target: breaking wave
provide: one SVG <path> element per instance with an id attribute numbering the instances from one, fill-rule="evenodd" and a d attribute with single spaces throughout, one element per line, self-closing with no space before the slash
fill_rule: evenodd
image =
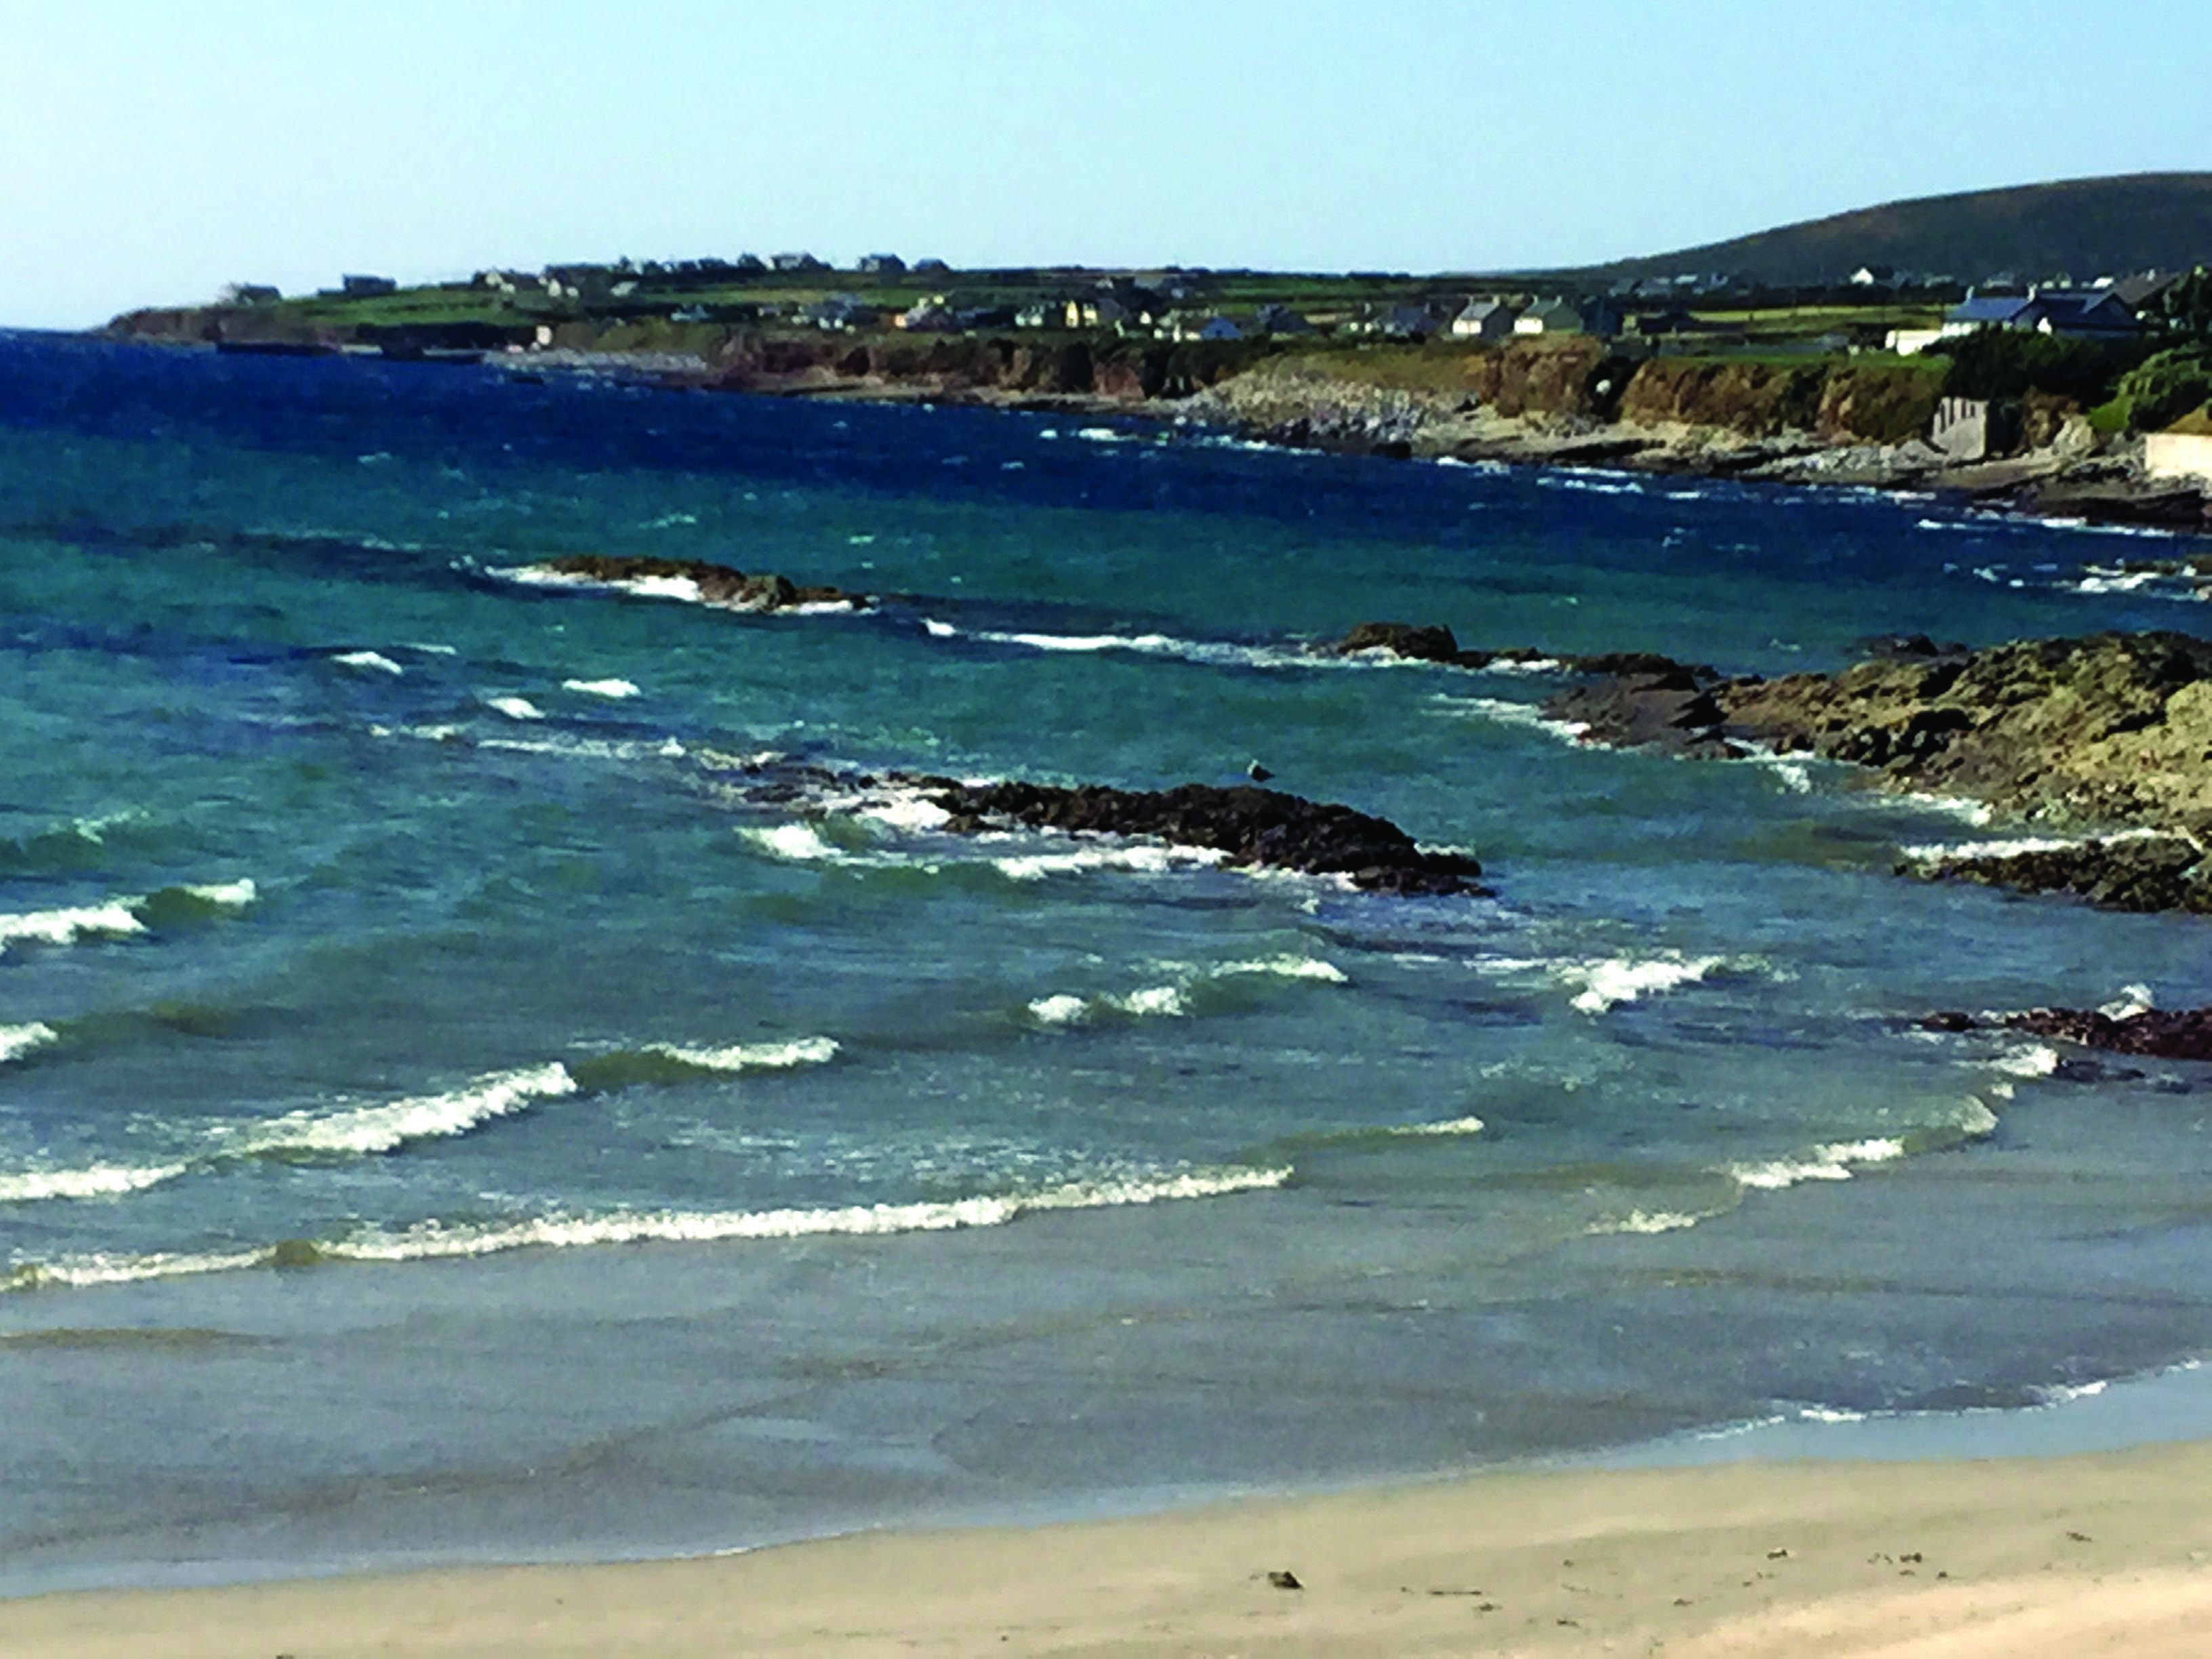
<path id="1" fill-rule="evenodd" d="M 14 1061 L 35 1050 L 58 1041 L 58 1035 L 52 1027 L 41 1021 L 15 1025 L 0 1025 L 0 1065 Z"/>
<path id="2" fill-rule="evenodd" d="M 1716 970 L 1741 965 L 1721 955 L 1689 956 L 1670 951 L 1649 957 L 1631 957 L 1558 960 L 1502 957 L 1478 958 L 1470 964 L 1479 972 L 1493 975 L 1536 974 L 1553 985 L 1572 992 L 1569 1006 L 1581 1013 L 1600 1016 L 1617 1006 L 1700 981 Z"/>
<path id="3" fill-rule="evenodd" d="M 1817 1146 L 1801 1155 L 1764 1162 L 1729 1164 L 1718 1170 L 1747 1190 L 1780 1190 L 1808 1182 L 1839 1182 L 1850 1179 L 1858 1170 L 1893 1162 L 1919 1153 L 1950 1150 L 1987 1137 L 1996 1128 L 1998 1119 L 1979 1098 L 1968 1098 L 1950 1123 L 1927 1126 L 1897 1135 L 1836 1142 Z"/>
<path id="4" fill-rule="evenodd" d="M 0 1203 L 33 1202 L 48 1200 L 83 1200 L 124 1195 L 166 1182 L 185 1172 L 188 1164 L 173 1164 L 148 1165 L 100 1164 L 71 1169 L 21 1171 L 0 1174 Z"/>
<path id="5" fill-rule="evenodd" d="M 1061 993 L 1036 999 L 1027 1005 L 1028 1015 L 1039 1024 L 1049 1027 L 1081 1026 L 1117 1016 L 1136 1018 L 1185 1017 L 1203 1011 L 1205 1002 L 1222 1003 L 1222 994 L 1243 981 L 1261 978 L 1338 985 L 1346 983 L 1346 976 L 1331 963 L 1317 958 L 1287 954 L 1203 967 L 1176 963 L 1159 964 L 1170 977 L 1169 982 L 1145 987 L 1130 992 L 1086 996 Z"/>
<path id="6" fill-rule="evenodd" d="M 0 915 L 0 956 L 16 945 L 25 943 L 68 945 L 88 938 L 124 938 L 147 933 L 150 927 L 172 925 L 251 906 L 258 896 L 253 881 L 243 878 L 231 883 L 168 886 L 145 895 L 113 898 L 94 904 Z"/>
<path id="7" fill-rule="evenodd" d="M 590 1094 L 639 1085 L 680 1084 L 707 1078 L 766 1071 L 785 1071 L 830 1063 L 842 1048 L 833 1038 L 814 1036 L 789 1040 L 738 1045 L 702 1046 L 657 1043 L 634 1049 L 618 1049 L 568 1061 L 566 1067 L 580 1090 Z"/>
<path id="8" fill-rule="evenodd" d="M 1588 728 L 1587 723 L 1554 719 L 1543 714 L 1537 705 L 1501 699 L 1438 693 L 1431 699 L 1432 714 L 1443 717 L 1481 720 L 1500 726 L 1534 731 L 1559 742 L 1579 746 Z"/>
<path id="9" fill-rule="evenodd" d="M 460 1135 L 487 1121 L 521 1112 L 539 1101 L 577 1093 L 580 1086 L 564 1065 L 554 1063 L 487 1075 L 460 1089 L 334 1112 L 301 1111 L 252 1127 L 231 1126 L 223 1132 L 223 1151 L 231 1154 L 272 1157 L 384 1153 L 418 1140 Z"/>
<path id="10" fill-rule="evenodd" d="M 1206 1199 L 1282 1188 L 1292 1176 L 1290 1166 L 1258 1169 L 1192 1170 L 1067 1183 L 1027 1193 L 983 1194 L 939 1201 L 736 1212 L 652 1211 L 580 1215 L 559 1212 L 503 1223 L 456 1224 L 432 1222 L 398 1231 L 368 1231 L 336 1241 L 294 1240 L 253 1250 L 127 1255 L 100 1254 L 20 1262 L 0 1273 L 0 1290 L 91 1285 L 268 1267 L 305 1267 L 325 1261 L 399 1262 L 483 1256 L 521 1249 L 789 1239 L 832 1235 L 876 1236 L 998 1226 L 1032 1215 Z"/>
<path id="11" fill-rule="evenodd" d="M 360 650 L 335 654 L 331 659 L 340 665 L 396 677 L 403 676 L 405 672 L 400 664 L 374 650 Z"/>

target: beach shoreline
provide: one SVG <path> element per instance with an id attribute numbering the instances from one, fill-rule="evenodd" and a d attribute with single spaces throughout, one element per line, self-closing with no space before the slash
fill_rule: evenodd
<path id="1" fill-rule="evenodd" d="M 714 1557 L 615 1565 L 487 1567 L 189 1589 L 74 1592 L 0 1601 L 0 1647 L 21 1659 L 124 1655 L 198 1659 L 239 1654 L 621 1655 L 967 1653 L 1652 1653 L 1696 1655 L 2188 1654 L 2212 1605 L 2212 1523 L 2198 1499 L 2212 1467 L 2212 1444 L 2199 1442 L 2046 1458 L 1763 1462 L 1681 1468 L 1526 1468 L 1306 1497 L 1246 1498 L 1139 1516 L 1036 1526 L 875 1532 Z"/>

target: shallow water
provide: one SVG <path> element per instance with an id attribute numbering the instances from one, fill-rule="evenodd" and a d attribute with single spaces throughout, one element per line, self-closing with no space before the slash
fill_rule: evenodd
<path id="1" fill-rule="evenodd" d="M 398 1563 L 716 1548 L 890 1520 L 1064 1513 L 1214 1491 L 1400 1474 L 1765 1419 L 2021 1406 L 2208 1346 L 2205 1073 L 2182 1065 L 2072 1081 L 2036 1043 L 1914 1030 L 1929 1008 L 2212 999 L 2203 926 L 1896 880 L 1899 848 L 2020 833 L 1814 763 L 1693 764 L 1587 750 L 1535 716 L 1547 677 L 1314 660 L 1309 648 L 1366 617 L 1449 623 L 1467 643 L 1663 651 L 1741 671 L 1831 667 L 1877 631 L 1965 640 L 2191 623 L 2191 605 L 2110 574 L 2150 544 L 1862 494 L 1308 457 L 1048 417 L 661 394 L 586 380 L 514 385 L 488 371 L 211 356 L 0 335 L 0 1589 Z M 1236 780 L 1255 757 L 1291 791 L 1349 803 L 1484 859 L 1495 899 L 1393 900 L 1127 845 L 949 836 L 885 769 L 1146 786 Z M 532 578 L 548 556 L 586 550 L 701 557 L 884 595 L 872 612 L 765 617 Z"/>

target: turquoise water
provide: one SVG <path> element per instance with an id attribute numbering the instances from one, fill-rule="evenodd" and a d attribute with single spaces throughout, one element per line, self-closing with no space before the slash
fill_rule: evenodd
<path id="1" fill-rule="evenodd" d="M 884 1521 L 1047 1514 L 1429 1470 L 1763 1419 L 2033 1405 L 2212 1346 L 2201 1068 L 2082 1076 L 2033 1042 L 1917 1031 L 1927 1009 L 2212 999 L 2203 926 L 1896 880 L 1899 848 L 2018 833 L 1815 764 L 1691 764 L 1583 749 L 1535 714 L 1549 677 L 1318 661 L 1309 648 L 1367 617 L 1449 623 L 1468 644 L 1663 651 L 1741 672 L 1835 666 L 1860 635 L 1905 629 L 1970 641 L 2190 623 L 2191 608 L 2112 572 L 2154 544 L 1870 495 L 1259 453 L 1202 434 L 969 410 L 834 407 L 343 362 L 257 361 L 0 335 L 0 1589 L 403 1563 L 711 1549 Z M 1346 802 L 1483 859 L 1495 898 L 1396 900 L 1122 844 L 945 836 L 892 769 L 1146 786 L 1237 780 L 1256 757 L 1293 793 Z M 574 551 L 702 557 L 882 595 L 872 611 L 766 617 L 542 580 L 544 560 Z"/>

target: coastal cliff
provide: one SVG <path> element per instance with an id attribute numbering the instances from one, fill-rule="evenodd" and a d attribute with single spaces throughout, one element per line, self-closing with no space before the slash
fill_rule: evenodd
<path id="1" fill-rule="evenodd" d="M 310 323 L 265 307 L 221 306 L 135 311 L 109 325 L 111 337 L 253 350 L 380 353 L 388 357 L 479 356 L 519 372 L 585 371 L 625 375 L 672 386 L 779 396 L 1085 409 L 1227 428 L 1258 442 L 1386 456 L 1619 467 L 1796 483 L 1954 489 L 1995 506 L 2184 530 L 2212 529 L 2212 505 L 2200 490 L 2149 488 L 2141 476 L 2140 445 L 2100 439 L 2069 401 L 2035 396 L 2021 403 L 2010 458 L 1956 463 L 1923 441 L 1946 385 L 1939 363 L 1828 355 L 1770 358 L 1676 353 L 1585 336 L 1518 337 L 1496 343 L 1280 339 L 1165 341 L 1045 329 L 931 334 L 865 334 L 653 319 L 500 325 L 482 321 Z"/>

